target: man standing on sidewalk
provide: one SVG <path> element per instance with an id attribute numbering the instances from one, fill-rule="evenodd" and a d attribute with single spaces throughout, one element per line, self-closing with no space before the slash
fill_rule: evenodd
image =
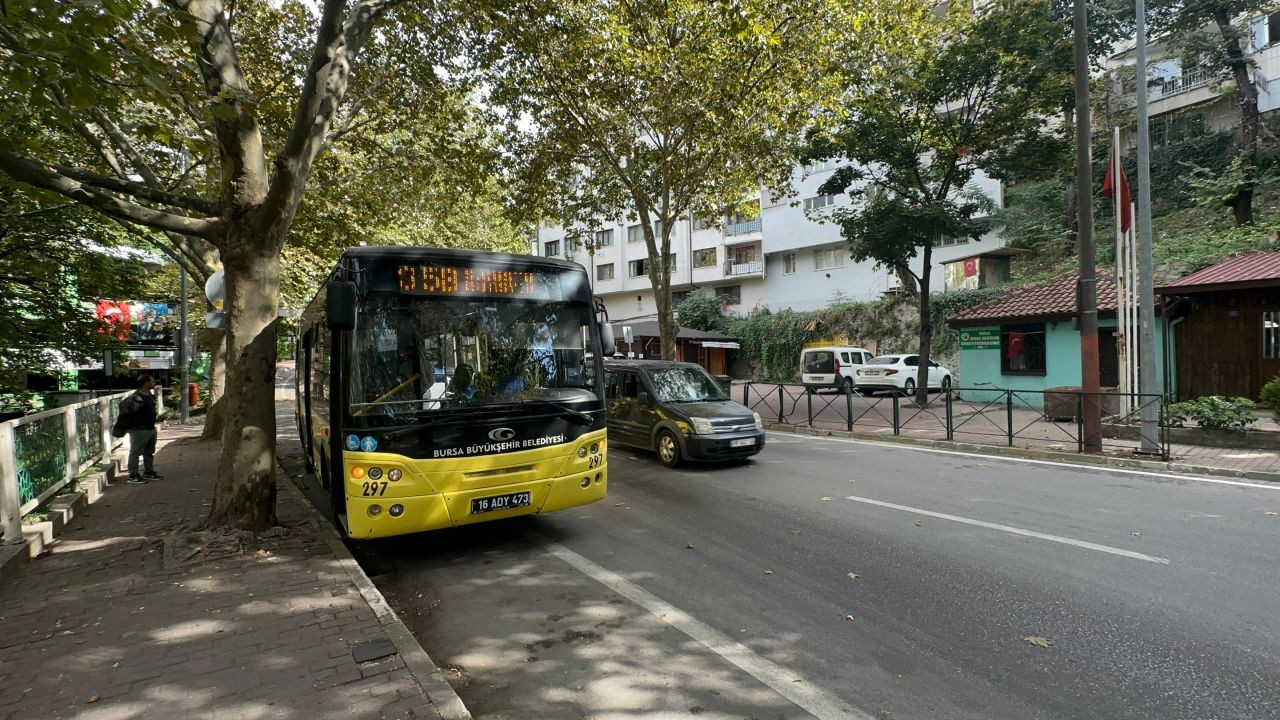
<path id="1" fill-rule="evenodd" d="M 150 375 L 143 375 L 138 378 L 137 391 L 120 402 L 121 426 L 128 431 L 129 440 L 128 463 L 129 476 L 127 482 L 133 484 L 142 484 L 151 479 L 163 479 L 154 469 L 154 458 L 157 436 L 156 426 L 157 418 L 157 404 L 152 392 L 157 383 Z M 138 458 L 141 454 L 144 461 L 144 471 L 139 473 Z"/>

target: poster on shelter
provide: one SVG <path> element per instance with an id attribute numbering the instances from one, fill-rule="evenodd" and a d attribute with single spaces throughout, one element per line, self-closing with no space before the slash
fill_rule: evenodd
<path id="1" fill-rule="evenodd" d="M 176 320 L 172 309 L 168 304 L 105 300 L 99 300 L 95 305 L 94 310 L 97 317 L 103 324 L 101 332 L 132 345 L 172 346 L 175 341 Z"/>
<path id="2" fill-rule="evenodd" d="M 130 303 L 121 301 L 99 300 L 94 307 L 96 316 L 104 325 L 99 331 L 121 341 L 127 341 L 130 335 L 132 320 L 132 313 Z"/>

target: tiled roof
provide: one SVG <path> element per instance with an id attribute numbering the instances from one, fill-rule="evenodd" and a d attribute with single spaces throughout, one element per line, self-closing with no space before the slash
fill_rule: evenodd
<path id="1" fill-rule="evenodd" d="M 1245 254 L 1216 264 L 1181 278 L 1158 289 L 1161 294 L 1173 294 L 1220 289 L 1226 289 L 1231 286 L 1255 286 L 1280 285 L 1280 252 L 1263 252 Z"/>
<path id="2" fill-rule="evenodd" d="M 1006 320 L 1027 320 L 1074 316 L 1076 312 L 1076 290 L 1078 274 L 1072 273 L 1038 285 L 1011 290 L 1002 296 L 973 307 L 963 310 L 949 318 L 948 323 L 955 325 L 973 325 Z M 1099 312 L 1115 313 L 1117 306 L 1117 295 L 1113 274 L 1100 268 L 1097 272 L 1097 304 Z"/>

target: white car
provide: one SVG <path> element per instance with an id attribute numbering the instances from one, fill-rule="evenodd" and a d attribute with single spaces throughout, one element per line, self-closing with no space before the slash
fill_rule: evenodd
<path id="1" fill-rule="evenodd" d="M 919 366 L 919 356 L 914 354 L 876 356 L 856 372 L 856 388 L 859 393 L 867 395 L 879 390 L 896 391 L 908 396 L 914 395 L 917 387 L 917 378 Z M 950 371 L 931 360 L 928 375 L 928 389 L 933 390 L 946 390 L 952 386 L 952 376 Z"/>
<path id="2" fill-rule="evenodd" d="M 802 351 L 800 367 L 802 382 L 811 394 L 822 388 L 833 388 L 838 390 L 853 389 L 856 382 L 856 371 L 872 358 L 872 353 L 862 348 L 831 346 L 806 348 Z"/>

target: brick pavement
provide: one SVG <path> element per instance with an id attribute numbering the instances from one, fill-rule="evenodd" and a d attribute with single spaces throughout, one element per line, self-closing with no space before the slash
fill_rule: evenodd
<path id="1" fill-rule="evenodd" d="M 385 630 L 319 531 L 315 515 L 287 481 L 281 483 L 278 514 L 282 529 L 254 539 L 229 538 L 191 556 L 193 564 L 179 564 L 191 551 L 184 545 L 166 554 L 166 537 L 185 523 L 198 523 L 208 513 L 217 447 L 195 441 L 193 428 L 163 430 L 156 466 L 167 478 L 138 487 L 118 482 L 73 521 L 48 555 L 22 566 L 0 582 L 0 719 L 130 720 L 137 718 L 179 718 L 183 720 L 247 720 L 412 719 L 441 717 L 398 655 L 359 664 L 353 657 L 353 647 L 388 638 Z"/>

